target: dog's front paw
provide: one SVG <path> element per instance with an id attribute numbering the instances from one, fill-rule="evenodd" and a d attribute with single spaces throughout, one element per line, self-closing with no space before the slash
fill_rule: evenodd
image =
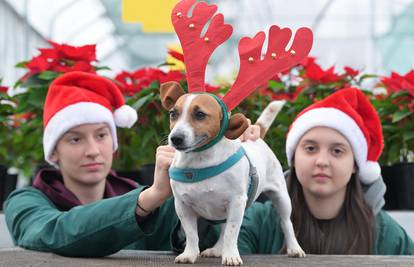
<path id="1" fill-rule="evenodd" d="M 300 246 L 296 246 L 298 247 L 289 248 L 287 249 L 287 253 L 289 257 L 295 257 L 302 258 L 306 256 L 305 252 L 304 252 Z"/>
<path id="2" fill-rule="evenodd" d="M 226 266 L 239 266 L 243 265 L 243 262 L 240 256 L 238 255 L 230 255 L 226 256 L 223 256 L 222 259 L 222 264 Z"/>
<path id="3" fill-rule="evenodd" d="M 196 254 L 192 254 L 186 253 L 184 252 L 176 257 L 174 262 L 177 263 L 189 263 L 193 264 L 196 260 L 198 255 Z"/>
<path id="4" fill-rule="evenodd" d="M 216 258 L 221 257 L 221 250 L 219 250 L 213 247 L 214 248 L 209 248 L 205 250 L 200 254 L 202 258 L 203 257 L 214 257 Z"/>

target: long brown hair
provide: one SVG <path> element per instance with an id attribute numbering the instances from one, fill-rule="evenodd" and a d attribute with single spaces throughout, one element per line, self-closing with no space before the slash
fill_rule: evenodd
<path id="1" fill-rule="evenodd" d="M 299 243 L 306 253 L 315 254 L 372 254 L 374 245 L 375 219 L 372 209 L 366 202 L 364 198 L 359 180 L 353 174 L 347 186 L 345 199 L 340 212 L 337 217 L 331 220 L 317 220 L 311 213 L 305 200 L 302 186 L 298 181 L 294 167 L 292 167 L 288 179 L 288 188 L 292 203 L 292 220 L 297 238 Z"/>

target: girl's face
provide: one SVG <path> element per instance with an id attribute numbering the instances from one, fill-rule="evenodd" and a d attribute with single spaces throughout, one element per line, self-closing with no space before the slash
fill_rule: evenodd
<path id="1" fill-rule="evenodd" d="M 52 160 L 57 162 L 64 178 L 70 180 L 70 182 L 81 186 L 98 184 L 104 182 L 109 172 L 112 165 L 113 153 L 113 144 L 111 132 L 108 126 L 104 123 L 99 123 L 95 124 L 86 124 L 72 128 L 61 137 L 57 144 L 54 152 L 52 156 Z"/>
<path id="2" fill-rule="evenodd" d="M 352 174 L 356 171 L 353 152 L 349 143 L 345 137 L 337 131 L 331 128 L 323 127 L 315 127 L 304 134 L 300 140 L 295 152 L 294 161 L 294 165 L 297 177 L 303 188 L 304 194 L 316 198 L 328 198 L 338 194 L 345 195 L 347 185 L 350 180 Z"/>

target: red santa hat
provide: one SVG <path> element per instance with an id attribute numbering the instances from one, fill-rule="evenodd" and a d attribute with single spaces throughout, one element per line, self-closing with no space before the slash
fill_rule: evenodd
<path id="1" fill-rule="evenodd" d="M 380 177 L 381 170 L 377 161 L 381 154 L 383 147 L 383 139 L 381 123 L 375 110 L 365 95 L 358 88 L 343 89 L 312 105 L 302 111 L 296 118 L 291 126 L 287 136 L 286 147 L 287 158 L 290 166 L 297 145 L 301 138 L 308 130 L 319 126 L 332 128 L 336 130 L 346 137 L 352 148 L 358 169 L 357 175 L 363 183 L 367 184 L 371 183 Z"/>
<path id="2" fill-rule="evenodd" d="M 54 80 L 49 88 L 44 107 L 43 120 L 44 129 L 43 140 L 43 144 L 45 160 L 51 164 L 56 166 L 56 164 L 50 159 L 56 144 L 62 135 L 72 128 L 83 124 L 94 123 L 106 123 L 109 127 L 112 134 L 114 152 L 117 148 L 117 143 L 116 126 L 129 128 L 137 121 L 137 114 L 135 110 L 129 106 L 125 105 L 124 97 L 118 87 L 110 80 L 94 74 L 76 71 L 67 73 Z"/>

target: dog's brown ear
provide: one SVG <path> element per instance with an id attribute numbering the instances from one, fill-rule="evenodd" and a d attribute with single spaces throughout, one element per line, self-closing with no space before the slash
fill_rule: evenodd
<path id="1" fill-rule="evenodd" d="M 229 121 L 229 123 L 228 128 L 224 135 L 229 139 L 236 139 L 240 137 L 249 126 L 247 119 L 244 115 L 240 113 L 235 113 L 237 114 L 232 115 Z"/>
<path id="2" fill-rule="evenodd" d="M 174 106 L 176 102 L 179 97 L 185 94 L 184 90 L 183 89 L 180 84 L 174 81 L 163 83 L 162 83 L 160 87 L 160 96 L 162 105 L 165 109 L 169 110 Z"/>

